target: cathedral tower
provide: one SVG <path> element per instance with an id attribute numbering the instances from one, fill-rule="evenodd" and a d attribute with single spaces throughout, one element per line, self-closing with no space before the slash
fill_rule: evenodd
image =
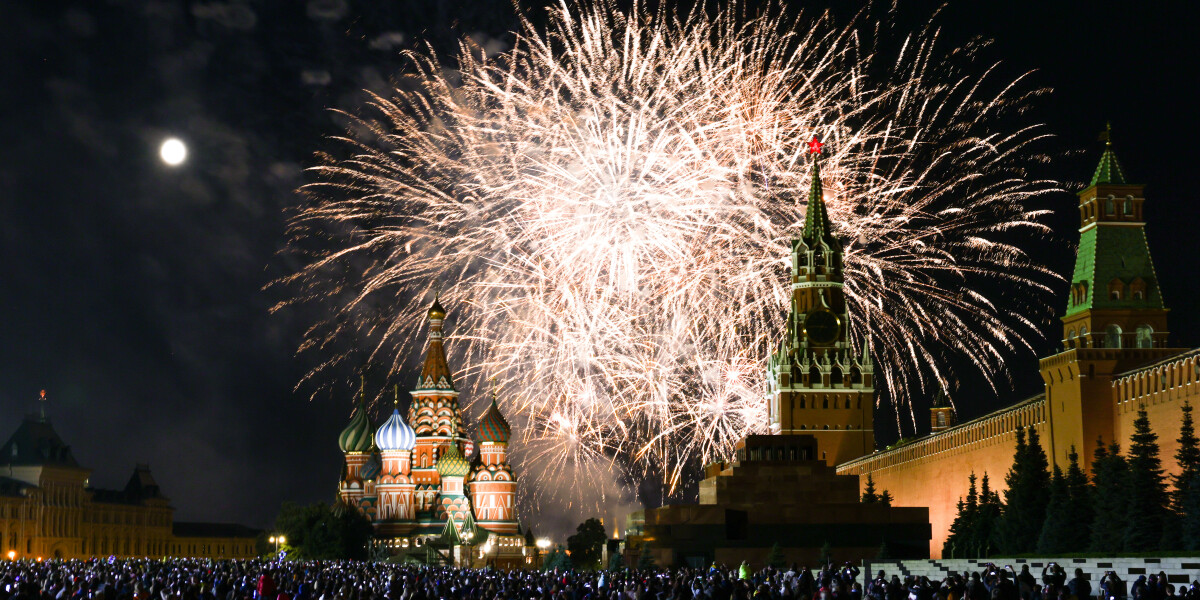
<path id="1" fill-rule="evenodd" d="M 871 453 L 874 449 L 873 412 L 874 407 L 873 366 L 867 347 L 856 353 L 851 346 L 848 329 L 850 320 L 843 291 L 844 276 L 843 247 L 835 235 L 826 209 L 820 173 L 820 142 L 815 139 L 809 144 L 812 157 L 812 178 L 802 236 L 792 241 L 792 297 L 786 337 L 768 363 L 768 378 L 771 396 L 770 415 L 773 431 L 784 434 L 813 434 L 818 442 L 818 455 L 831 466 Z"/>
<path id="2" fill-rule="evenodd" d="M 411 459 L 416 440 L 414 431 L 405 421 L 398 408 L 398 390 L 392 415 L 375 433 L 375 442 L 383 459 L 377 487 L 377 519 L 384 522 L 380 529 L 381 533 L 400 535 L 407 533 L 412 529 L 412 522 L 415 517 L 414 497 L 415 485 L 412 480 Z"/>
<path id="3" fill-rule="evenodd" d="M 1080 241 L 1063 322 L 1063 352 L 1039 361 L 1046 392 L 1050 431 L 1048 449 L 1052 462 L 1065 467 L 1072 445 L 1077 450 L 1085 470 L 1089 468 L 1098 437 L 1108 442 L 1129 437 L 1118 430 L 1111 388 L 1113 375 L 1183 350 L 1168 348 L 1167 315 L 1144 231 L 1144 185 L 1129 182 L 1114 152 L 1111 137 L 1107 131 L 1105 148 L 1089 185 L 1078 193 L 1080 217 Z"/>
<path id="4" fill-rule="evenodd" d="M 348 426 L 340 433 L 338 441 L 345 458 L 344 472 L 339 488 L 339 497 L 351 506 L 358 507 L 365 494 L 364 480 L 362 470 L 370 458 L 371 442 L 371 428 L 365 400 L 365 387 L 360 391 L 358 404 Z"/>
<path id="5" fill-rule="evenodd" d="M 507 450 L 512 428 L 500 412 L 493 389 L 492 403 L 480 421 L 479 432 L 480 441 L 479 460 L 475 465 L 468 481 L 469 493 L 479 525 L 491 532 L 504 535 L 515 535 L 518 530 L 515 505 L 517 480 L 507 461 Z"/>
<path id="6" fill-rule="evenodd" d="M 445 310 L 436 299 L 428 313 L 429 339 L 425 360 L 415 390 L 411 391 L 412 401 L 409 410 L 409 421 L 415 430 L 416 441 L 412 457 L 413 483 L 425 488 L 436 488 L 440 482 L 440 476 L 436 467 L 439 457 L 452 445 L 466 445 L 468 440 L 453 433 L 463 431 L 461 414 L 458 402 L 458 396 L 446 358 L 443 343 L 443 325 L 446 314 Z"/>

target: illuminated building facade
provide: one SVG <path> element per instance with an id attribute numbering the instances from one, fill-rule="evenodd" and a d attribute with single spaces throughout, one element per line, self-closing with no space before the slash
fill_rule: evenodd
<path id="1" fill-rule="evenodd" d="M 537 554 L 521 532 L 516 513 L 517 478 L 507 459 L 511 429 L 498 407 L 494 392 L 491 404 L 479 423 L 479 442 L 467 436 L 457 390 L 446 359 L 443 339 L 444 309 L 436 300 L 428 313 L 429 343 L 406 420 L 398 408 L 398 393 L 391 416 L 373 433 L 365 404 L 361 399 L 348 427 L 339 435 L 339 445 L 345 457 L 345 468 L 339 488 L 340 500 L 359 510 L 374 522 L 378 538 L 395 552 L 421 554 L 420 546 L 434 540 L 456 544 L 456 556 L 443 558 L 463 564 L 485 563 L 500 566 L 525 566 L 533 564 Z"/>
<path id="2" fill-rule="evenodd" d="M 28 416 L 0 449 L 0 545 L 5 556 L 16 558 L 84 558 L 96 556 L 139 557 L 178 556 L 216 558 L 249 558 L 257 556 L 256 545 L 257 530 L 237 525 L 208 523 L 178 523 L 173 521 L 174 509 L 155 481 L 147 464 L 138 464 L 124 489 L 111 490 L 89 487 L 90 470 L 80 465 L 53 427 L 45 412 L 45 396 L 43 392 L 41 413 Z"/>

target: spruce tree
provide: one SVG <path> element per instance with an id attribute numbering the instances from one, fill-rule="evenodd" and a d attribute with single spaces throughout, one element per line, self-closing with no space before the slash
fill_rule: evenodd
<path id="1" fill-rule="evenodd" d="M 884 489 L 879 496 L 879 502 L 888 507 L 892 505 L 893 498 L 888 490 Z"/>
<path id="2" fill-rule="evenodd" d="M 976 486 L 976 476 L 972 472 L 969 478 L 970 486 L 967 501 L 960 497 L 957 503 L 956 515 L 950 527 L 947 539 L 944 543 L 942 555 L 945 557 L 956 558 L 967 556 L 971 553 L 968 549 L 971 544 L 973 529 L 977 509 Z"/>
<path id="3" fill-rule="evenodd" d="M 1092 500 L 1094 492 L 1088 480 L 1079 463 L 1079 456 L 1072 444 L 1068 457 L 1070 462 L 1065 478 L 1069 498 L 1067 515 L 1070 523 L 1070 534 L 1063 552 L 1085 552 L 1089 546 L 1094 515 Z"/>
<path id="4" fill-rule="evenodd" d="M 1175 455 L 1176 462 L 1180 469 L 1180 474 L 1174 477 L 1173 503 L 1173 509 L 1183 517 L 1185 500 L 1190 481 L 1200 470 L 1200 441 L 1195 434 L 1191 403 L 1186 401 L 1180 406 L 1182 414 L 1180 429 L 1180 434 L 1178 441 L 1179 447 Z"/>
<path id="5" fill-rule="evenodd" d="M 1192 550 L 1200 545 L 1200 496 L 1193 496 L 1193 482 L 1197 483 L 1197 491 L 1200 491 L 1200 461 L 1200 441 L 1196 436 L 1192 412 L 1193 408 L 1187 400 L 1180 406 L 1182 413 L 1178 443 L 1178 448 L 1174 456 L 1180 471 L 1178 475 L 1172 476 L 1172 489 L 1170 493 L 1170 505 L 1167 516 L 1161 548 Z"/>
<path id="6" fill-rule="evenodd" d="M 991 555 L 994 548 L 996 550 L 1003 507 L 999 494 L 991 489 L 988 475 L 985 471 L 982 478 L 980 491 L 978 511 L 975 520 L 975 531 L 974 542 L 977 557 L 985 557 Z"/>
<path id="7" fill-rule="evenodd" d="M 1093 467 L 1093 497 L 1094 516 L 1089 551 L 1103 553 L 1113 553 L 1122 551 L 1127 505 L 1125 490 L 1128 466 L 1124 457 L 1120 455 L 1120 448 L 1115 442 L 1106 447 L 1101 439 L 1094 454 Z"/>
<path id="8" fill-rule="evenodd" d="M 878 497 L 876 493 L 876 490 L 872 475 L 868 473 L 867 480 L 864 492 L 862 496 L 862 502 L 870 504 L 878 501 Z"/>
<path id="9" fill-rule="evenodd" d="M 1059 467 L 1055 465 L 1053 471 L 1045 520 L 1038 539 L 1036 550 L 1040 555 L 1056 555 L 1067 551 L 1073 532 L 1069 513 L 1070 507 L 1070 493 L 1066 479 Z"/>
<path id="10" fill-rule="evenodd" d="M 1193 477 L 1188 483 L 1184 497 L 1180 527 L 1184 549 L 1191 551 L 1200 550 L 1200 477 Z"/>
<path id="11" fill-rule="evenodd" d="M 1046 514 L 1045 494 L 1050 482 L 1047 459 L 1035 428 L 1028 429 L 1028 444 L 1026 440 L 1026 429 L 1018 427 L 1016 433 L 1016 447 L 1013 464 L 1005 478 L 1008 489 L 1005 494 L 1005 501 L 1000 526 L 1001 546 L 1005 552 L 1015 554 L 1034 552 Z"/>
<path id="12" fill-rule="evenodd" d="M 1157 445 L 1157 435 L 1151 431 L 1146 409 L 1142 405 L 1137 412 L 1129 451 L 1127 477 L 1128 508 L 1125 516 L 1124 549 L 1129 552 L 1147 551 L 1156 549 L 1163 535 L 1163 528 L 1169 500 Z"/>

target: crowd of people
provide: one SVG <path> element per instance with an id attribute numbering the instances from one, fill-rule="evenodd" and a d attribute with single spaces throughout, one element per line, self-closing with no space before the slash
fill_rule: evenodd
<path id="1" fill-rule="evenodd" d="M 1042 571 L 1040 583 L 1025 565 L 1019 573 L 1010 566 L 989 565 L 980 572 L 952 574 L 940 581 L 878 572 L 873 579 L 861 584 L 858 569 L 849 563 L 812 570 L 801 566 L 752 570 L 748 566 L 610 571 L 513 571 L 403 565 L 367 562 L 282 562 L 258 560 L 130 559 L 17 561 L 0 562 L 0 583 L 6 600 L 1087 600 L 1093 596 L 1098 600 L 1200 600 L 1200 583 L 1176 589 L 1163 573 L 1140 577 L 1129 586 L 1110 570 L 1094 582 L 1078 568 L 1070 580 L 1062 566 L 1051 563 Z"/>

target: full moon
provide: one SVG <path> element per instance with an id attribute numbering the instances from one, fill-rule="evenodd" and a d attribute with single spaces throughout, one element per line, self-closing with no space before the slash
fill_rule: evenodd
<path id="1" fill-rule="evenodd" d="M 160 147 L 160 158 L 167 164 L 171 166 L 176 166 L 184 162 L 187 156 L 187 147 L 181 140 L 172 137 L 163 141 Z"/>

